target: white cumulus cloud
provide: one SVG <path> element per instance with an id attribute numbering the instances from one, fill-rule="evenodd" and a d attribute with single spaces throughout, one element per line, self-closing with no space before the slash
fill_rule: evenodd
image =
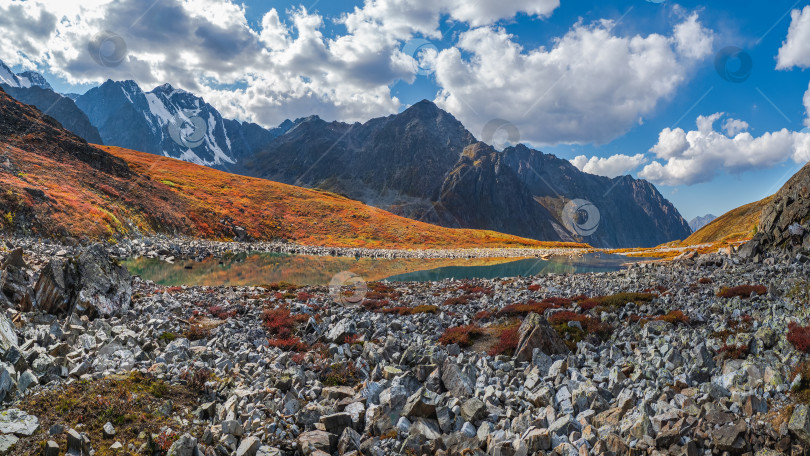
<path id="1" fill-rule="evenodd" d="M 398 80 L 413 81 L 418 71 L 414 57 L 401 51 L 405 42 L 415 36 L 441 37 L 440 28 L 444 19 L 463 23 L 459 30 L 509 20 L 520 14 L 546 18 L 559 6 L 559 0 L 511 0 L 472 2 L 464 0 L 368 0 L 336 20 L 338 33 L 326 35 L 324 31 L 329 25 L 322 16 L 299 6 L 282 12 L 269 7 L 258 25 L 250 26 L 243 3 L 231 0 L 59 0 L 0 0 L 0 60 L 31 69 L 46 69 L 74 84 L 131 79 L 147 90 L 166 82 L 202 96 L 228 116 L 272 126 L 286 118 L 318 114 L 329 120 L 361 121 L 399 111 L 402 104 L 390 89 Z M 88 48 L 94 37 L 105 31 L 120 37 L 127 48 L 119 65 L 99 65 Z"/>
<path id="2" fill-rule="evenodd" d="M 643 154 L 638 154 L 631 156 L 621 154 L 617 154 L 609 157 L 598 157 L 594 156 L 589 159 L 584 155 L 578 156 L 569 161 L 577 168 L 587 173 L 609 177 L 611 178 L 628 174 L 647 161 Z"/>
<path id="3" fill-rule="evenodd" d="M 783 43 L 778 52 L 777 61 L 777 69 L 789 69 L 797 66 L 802 68 L 806 68 L 810 67 L 810 4 L 801 10 L 796 9 L 791 12 L 791 22 L 788 33 L 787 39 Z"/>
<path id="4" fill-rule="evenodd" d="M 746 131 L 737 131 L 745 122 L 733 119 L 724 122 L 726 133 L 715 130 L 714 124 L 725 115 L 718 113 L 709 116 L 700 116 L 697 120 L 697 130 L 687 132 L 680 128 L 672 129 L 666 128 L 660 132 L 658 143 L 650 149 L 657 159 L 644 167 L 638 175 L 656 184 L 667 185 L 690 185 L 709 181 L 721 171 L 736 173 L 770 167 L 790 159 L 797 163 L 802 163 L 810 159 L 810 133 L 795 132 L 784 129 L 755 136 Z"/>
<path id="5" fill-rule="evenodd" d="M 805 109 L 806 113 L 806 117 L 804 121 L 804 125 L 807 127 L 810 127 L 810 86 L 809 84 L 808 89 L 805 93 L 803 98 L 803 102 Z"/>
<path id="6" fill-rule="evenodd" d="M 701 25 L 697 14 L 692 14 L 676 26 L 669 37 L 658 34 L 627 36 L 618 36 L 613 31 L 614 22 L 605 20 L 589 25 L 578 23 L 565 35 L 555 40 L 552 47 L 524 48 L 502 28 L 481 27 L 462 33 L 456 47 L 443 50 L 429 61 L 441 90 L 435 101 L 458 118 L 476 134 L 493 118 L 507 119 L 519 129 L 522 140 L 538 145 L 606 143 L 622 135 L 638 124 L 662 101 L 672 96 L 689 78 L 692 66 L 712 52 L 713 33 Z"/>

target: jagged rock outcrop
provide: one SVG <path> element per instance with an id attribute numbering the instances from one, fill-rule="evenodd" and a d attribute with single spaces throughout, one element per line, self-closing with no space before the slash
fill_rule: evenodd
<path id="1" fill-rule="evenodd" d="M 531 313 L 524 320 L 519 328 L 518 333 L 519 336 L 518 343 L 514 356 L 517 361 L 532 361 L 534 349 L 538 349 L 544 354 L 549 355 L 566 354 L 570 352 L 564 342 L 543 317 L 536 313 Z"/>
<path id="2" fill-rule="evenodd" d="M 26 264 L 23 258 L 23 250 L 19 247 L 10 252 L 8 256 L 0 263 L 0 292 L 12 307 L 18 308 L 24 311 L 30 310 L 31 304 L 31 290 L 28 277 L 26 271 Z"/>
<path id="3" fill-rule="evenodd" d="M 573 241 L 574 239 L 546 208 L 536 202 L 528 188 L 524 185 L 513 169 L 503 163 L 503 155 L 484 143 L 480 142 L 465 148 L 460 159 L 444 181 L 435 210 L 435 216 L 441 225 L 495 230 L 525 237 L 554 241 Z"/>
<path id="4" fill-rule="evenodd" d="M 113 316 L 118 314 L 129 305 L 132 294 L 131 279 L 128 270 L 112 260 L 102 246 L 96 244 L 87 249 L 74 259 L 54 259 L 45 266 L 36 284 L 35 292 L 39 309 L 50 314 L 62 314 L 73 312 L 79 315 L 98 316 Z"/>
<path id="5" fill-rule="evenodd" d="M 791 254 L 803 255 L 802 252 L 810 252 L 810 164 L 806 164 L 803 168 L 792 177 L 773 197 L 771 201 L 763 210 L 757 229 L 757 233 L 751 241 L 741 247 L 740 254 L 744 257 L 755 258 L 763 252 L 785 251 Z M 804 258 L 810 259 L 805 254 Z"/>

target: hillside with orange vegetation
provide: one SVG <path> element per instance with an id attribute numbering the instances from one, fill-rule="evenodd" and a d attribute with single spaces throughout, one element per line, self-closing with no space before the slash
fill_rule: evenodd
<path id="1" fill-rule="evenodd" d="M 89 145 L 34 108 L 14 101 L 0 90 L 0 223 L 5 232 L 53 237 L 85 237 L 99 239 L 159 233 L 217 239 L 234 238 L 236 227 L 243 227 L 252 238 L 264 240 L 283 239 L 307 245 L 346 247 L 406 248 L 537 247 L 582 246 L 578 244 L 546 243 L 488 231 L 444 228 L 403 218 L 332 193 L 310 190 L 260 179 L 242 177 L 177 160 L 118 148 Z"/>
<path id="2" fill-rule="evenodd" d="M 722 242 L 729 242 L 750 239 L 755 234 L 763 209 L 772 201 L 773 195 L 759 201 L 748 204 L 732 210 L 719 217 L 681 242 L 683 246 Z"/>
<path id="3" fill-rule="evenodd" d="M 612 254 L 622 254 L 633 257 L 670 258 L 675 257 L 689 251 L 696 251 L 701 254 L 714 252 L 722 248 L 739 245 L 750 239 L 756 234 L 763 210 L 773 200 L 774 196 L 770 196 L 761 200 L 734 209 L 719 217 L 684 240 L 670 242 L 651 248 L 634 248 L 605 250 Z"/>

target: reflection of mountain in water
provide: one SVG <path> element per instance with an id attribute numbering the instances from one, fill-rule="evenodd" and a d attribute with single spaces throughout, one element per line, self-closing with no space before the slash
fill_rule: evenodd
<path id="1" fill-rule="evenodd" d="M 618 269 L 628 258 L 589 255 L 575 259 L 563 258 L 554 258 L 550 260 L 501 258 L 461 259 L 384 259 L 271 254 L 267 253 L 229 255 L 221 259 L 209 258 L 201 262 L 188 261 L 173 264 L 154 259 L 141 258 L 129 261 L 125 264 L 132 273 L 165 286 L 185 285 L 224 286 L 255 286 L 283 281 L 303 285 L 326 285 L 336 273 L 350 271 L 369 281 L 386 279 L 401 281 L 432 281 L 450 278 L 489 278 L 556 273 L 613 271 Z"/>
<path id="2" fill-rule="evenodd" d="M 480 278 L 491 279 L 505 277 L 570 273 L 608 272 L 620 269 L 623 264 L 628 262 L 628 258 L 619 256 L 610 256 L 602 255 L 598 257 L 591 255 L 587 255 L 576 259 L 564 258 L 554 258 L 547 260 L 536 258 L 524 259 L 496 265 L 486 266 L 452 266 L 392 276 L 386 279 L 392 281 L 435 281 L 450 278 L 458 279 L 471 278 Z"/>

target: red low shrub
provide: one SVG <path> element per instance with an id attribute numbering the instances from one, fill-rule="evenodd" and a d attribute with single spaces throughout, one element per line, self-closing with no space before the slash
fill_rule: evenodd
<path id="1" fill-rule="evenodd" d="M 685 324 L 689 324 L 690 320 L 683 312 L 679 310 L 674 310 L 676 311 L 671 311 L 664 315 L 657 316 L 652 319 L 660 321 L 665 321 L 674 324 L 681 323 Z"/>
<path id="2" fill-rule="evenodd" d="M 698 280 L 699 285 L 700 284 L 709 284 L 713 283 L 713 279 L 707 277 L 703 277 Z"/>
<path id="3" fill-rule="evenodd" d="M 209 314 L 213 317 L 222 320 L 226 320 L 236 315 L 236 311 L 232 310 L 228 311 L 222 306 L 217 305 L 211 306 L 208 310 Z"/>
<path id="4" fill-rule="evenodd" d="M 289 309 L 283 308 L 268 309 L 264 310 L 261 316 L 264 326 L 269 333 L 281 339 L 287 339 L 292 336 L 292 332 L 296 325 L 307 321 L 309 317 L 303 314 L 292 315 Z"/>
<path id="5" fill-rule="evenodd" d="M 528 286 L 528 290 L 531 291 L 535 292 L 540 290 L 542 287 L 539 285 L 537 284 L 533 284 Z"/>
<path id="6" fill-rule="evenodd" d="M 540 302 L 534 300 L 530 300 L 525 303 L 518 303 L 505 306 L 497 312 L 497 316 L 524 316 L 530 313 L 537 313 L 542 315 L 547 310 L 560 308 L 560 306 L 553 303 L 544 301 Z"/>
<path id="7" fill-rule="evenodd" d="M 749 298 L 752 293 L 759 295 L 763 295 L 767 293 L 767 288 L 762 285 L 740 285 L 742 286 L 730 287 L 722 287 L 720 291 L 717 293 L 717 297 L 728 298 L 738 297 L 743 298 Z"/>
<path id="8" fill-rule="evenodd" d="M 490 295 L 493 293 L 492 289 L 484 287 L 472 285 L 473 284 L 462 284 L 458 289 L 458 291 L 462 291 L 468 294 L 483 294 Z"/>
<path id="9" fill-rule="evenodd" d="M 789 322 L 788 327 L 787 340 L 798 350 L 806 353 L 810 353 L 810 326 L 802 326 L 794 322 Z"/>
<path id="10" fill-rule="evenodd" d="M 446 329 L 444 333 L 440 336 L 439 341 L 442 345 L 457 344 L 463 347 L 468 347 L 473 344 L 474 340 L 484 335 L 484 331 L 480 327 L 473 325 L 467 325 L 465 326 L 453 327 Z"/>
<path id="11" fill-rule="evenodd" d="M 447 306 L 454 305 L 464 305 L 469 304 L 469 302 L 480 297 L 479 295 L 472 294 L 464 294 L 458 297 L 454 297 L 448 298 L 444 301 L 443 305 Z"/>
<path id="12" fill-rule="evenodd" d="M 735 345 L 729 345 L 725 344 L 718 350 L 718 354 L 725 359 L 744 359 L 748 355 L 749 351 L 749 347 L 745 344 Z"/>
<path id="13" fill-rule="evenodd" d="M 292 336 L 284 338 L 274 338 L 268 339 L 268 343 L 270 347 L 278 348 L 284 351 L 290 351 L 301 352 L 306 351 L 307 345 L 302 342 L 298 337 Z"/>
<path id="14" fill-rule="evenodd" d="M 474 317 L 475 320 L 484 320 L 492 318 L 494 315 L 494 313 L 490 311 L 486 310 L 482 310 L 482 311 L 477 312 Z"/>
<path id="15" fill-rule="evenodd" d="M 518 345 L 519 339 L 519 335 L 518 331 L 521 323 L 515 323 L 504 328 L 500 331 L 498 343 L 487 352 L 491 356 L 495 356 L 503 354 L 509 356 L 513 355 Z"/>
<path id="16" fill-rule="evenodd" d="M 371 311 L 375 311 L 383 308 L 390 305 L 390 301 L 386 299 L 365 299 L 362 303 L 362 305 L 366 310 Z"/>
<path id="17" fill-rule="evenodd" d="M 438 312 L 438 307 L 434 305 L 421 305 L 414 307 L 396 306 L 398 307 L 385 308 L 377 310 L 378 313 L 389 314 L 395 314 L 403 316 L 406 315 L 412 315 L 424 313 L 434 313 L 434 314 Z"/>
<path id="18" fill-rule="evenodd" d="M 591 316 L 581 314 L 571 311 L 561 311 L 555 313 L 548 318 L 548 322 L 560 332 L 564 332 L 568 330 L 568 323 L 574 321 L 579 322 L 582 327 L 584 332 L 596 335 L 606 340 L 613 331 L 613 327 Z"/>

